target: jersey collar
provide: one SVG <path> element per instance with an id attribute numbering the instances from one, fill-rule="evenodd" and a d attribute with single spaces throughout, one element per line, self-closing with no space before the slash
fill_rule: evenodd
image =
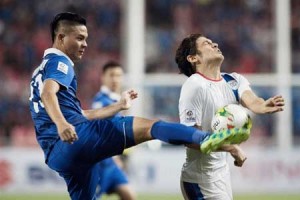
<path id="1" fill-rule="evenodd" d="M 48 48 L 50 49 L 46 49 L 44 53 L 44 57 L 47 55 L 52 53 L 55 54 L 66 57 L 70 62 L 72 65 L 73 67 L 74 65 L 74 64 L 72 60 L 64 53 L 58 49 L 54 48 Z"/>
<path id="2" fill-rule="evenodd" d="M 105 94 L 107 95 L 112 99 L 116 101 L 119 101 L 121 97 L 119 94 L 112 91 L 106 86 L 102 85 L 104 86 L 101 86 L 100 91 Z"/>
<path id="3" fill-rule="evenodd" d="M 212 81 L 217 82 L 221 81 L 223 79 L 221 75 L 221 78 L 219 79 L 212 79 L 199 72 L 196 72 L 196 74 L 197 74 L 208 80 Z"/>

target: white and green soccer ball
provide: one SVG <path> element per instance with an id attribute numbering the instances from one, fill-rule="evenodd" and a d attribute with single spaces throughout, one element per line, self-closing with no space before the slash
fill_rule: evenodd
<path id="1" fill-rule="evenodd" d="M 246 128 L 250 130 L 252 126 L 252 121 L 250 117 L 245 108 L 239 105 L 235 104 L 229 104 L 217 110 L 211 122 L 211 127 L 212 131 L 220 131 L 235 128 Z"/>

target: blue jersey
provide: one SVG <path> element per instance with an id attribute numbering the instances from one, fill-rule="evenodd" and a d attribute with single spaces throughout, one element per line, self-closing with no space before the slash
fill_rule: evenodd
<path id="1" fill-rule="evenodd" d="M 83 116 L 80 103 L 76 96 L 77 84 L 75 73 L 73 67 L 73 63 L 67 55 L 57 49 L 52 48 L 46 50 L 41 65 L 34 71 L 30 85 L 31 86 L 30 103 L 30 110 L 34 124 L 38 141 L 45 154 L 46 162 L 49 167 L 57 172 L 65 179 L 71 199 L 95 199 L 95 193 L 97 185 L 99 181 L 99 167 L 98 163 L 106 158 L 114 156 L 122 153 L 124 149 L 135 145 L 133 130 L 133 117 L 115 117 L 108 119 L 99 119 L 89 120 Z M 68 122 L 73 125 L 78 136 L 78 140 L 71 144 L 63 142 L 59 137 L 56 126 L 52 121 L 46 111 L 40 96 L 43 88 L 43 84 L 46 79 L 51 79 L 55 81 L 60 85 L 60 89 L 57 94 L 59 106 L 63 115 Z"/>
<path id="2" fill-rule="evenodd" d="M 100 108 L 108 106 L 120 100 L 120 95 L 109 90 L 109 88 L 105 86 L 102 86 L 100 90 L 95 96 L 93 100 L 92 108 Z"/>
<path id="3" fill-rule="evenodd" d="M 86 121 L 87 119 L 83 116 L 79 101 L 76 96 L 77 87 L 77 83 L 72 61 L 69 58 L 69 57 L 59 50 L 54 48 L 50 48 L 45 51 L 42 63 L 37 67 L 33 73 L 32 78 L 30 85 L 31 92 L 29 100 L 30 100 L 30 110 L 36 131 L 36 137 L 46 156 L 47 157 L 49 151 L 54 142 L 58 140 L 59 138 L 56 127 L 52 120 L 50 118 L 45 109 L 40 96 L 42 91 L 43 86 L 43 82 L 48 79 L 51 79 L 55 81 L 60 84 L 61 88 L 57 94 L 59 104 L 62 112 L 67 121 L 73 125 L 75 125 Z"/>

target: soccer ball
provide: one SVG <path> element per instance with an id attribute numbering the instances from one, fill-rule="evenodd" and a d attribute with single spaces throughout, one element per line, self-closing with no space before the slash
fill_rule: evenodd
<path id="1" fill-rule="evenodd" d="M 212 131 L 220 131 L 228 129 L 237 128 L 244 128 L 251 129 L 252 125 L 252 122 L 250 117 L 246 111 L 242 106 L 235 104 L 229 104 L 217 110 L 211 122 L 211 127 Z"/>

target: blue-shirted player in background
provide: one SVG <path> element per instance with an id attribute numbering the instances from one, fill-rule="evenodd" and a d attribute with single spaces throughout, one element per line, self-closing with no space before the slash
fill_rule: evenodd
<path id="1" fill-rule="evenodd" d="M 135 200 L 135 194 L 129 184 L 128 179 L 125 173 L 121 168 L 123 165 L 123 163 L 119 156 L 116 156 L 112 158 L 107 158 L 99 162 L 99 173 L 100 177 L 98 186 L 96 192 L 97 198 L 99 198 L 104 194 L 109 194 L 116 193 L 121 200 Z M 119 101 L 121 97 L 121 89 L 123 77 L 123 69 L 119 63 L 111 61 L 106 63 L 103 67 L 102 70 L 101 80 L 102 84 L 99 92 L 95 96 L 93 100 L 92 108 L 95 109 L 105 107 L 110 105 Z M 116 116 L 120 116 L 117 113 Z"/>
<path id="2" fill-rule="evenodd" d="M 46 50 L 41 64 L 34 70 L 30 86 L 30 110 L 34 125 L 38 142 L 44 152 L 46 164 L 65 179 L 71 200 L 96 200 L 95 192 L 99 177 L 98 167 L 97 163 L 106 158 L 120 154 L 127 148 L 149 140 L 156 139 L 175 144 L 195 144 L 199 150 L 206 153 L 217 149 L 225 143 L 242 142 L 245 134 L 250 134 L 248 129 L 235 129 L 211 134 L 197 129 L 176 123 L 171 123 L 137 117 L 116 117 L 105 119 L 114 115 L 122 110 L 130 109 L 131 101 L 137 97 L 137 93 L 133 90 L 123 92 L 120 100 L 116 103 L 100 109 L 83 110 L 76 95 L 77 83 L 73 62 L 79 61 L 82 57 L 87 46 L 88 33 L 85 19 L 76 13 L 59 13 L 51 23 L 51 33 L 53 44 L 52 48 Z"/>

